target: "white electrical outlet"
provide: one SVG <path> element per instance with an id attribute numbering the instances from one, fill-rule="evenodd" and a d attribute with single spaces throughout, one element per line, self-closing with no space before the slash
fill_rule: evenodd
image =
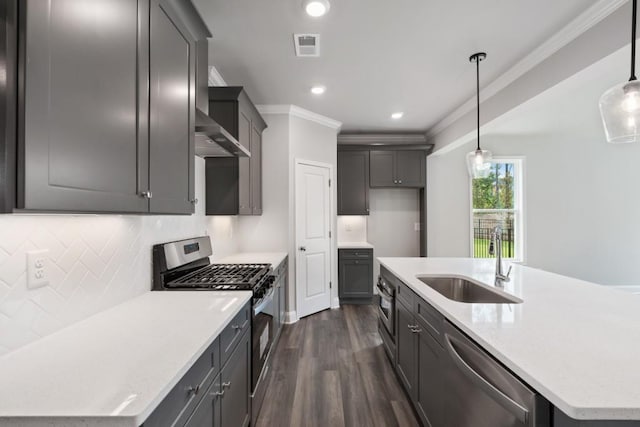
<path id="1" fill-rule="evenodd" d="M 49 249 L 44 249 L 42 250 L 36 250 L 27 252 L 27 288 L 34 289 L 49 285 L 48 268 L 49 257 L 48 259 Z"/>
<path id="2" fill-rule="evenodd" d="M 414 223 L 414 231 L 420 231 L 420 224 L 421 223 L 418 222 Z"/>

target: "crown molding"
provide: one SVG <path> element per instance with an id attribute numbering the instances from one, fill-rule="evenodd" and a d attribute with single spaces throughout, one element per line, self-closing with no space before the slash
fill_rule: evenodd
<path id="1" fill-rule="evenodd" d="M 209 86 L 227 86 L 227 84 L 215 66 L 209 66 L 208 69 L 208 82 Z"/>
<path id="2" fill-rule="evenodd" d="M 261 114 L 285 114 L 314 122 L 333 129 L 339 132 L 342 126 L 341 122 L 335 120 L 294 105 L 286 104 L 280 104 L 278 105 L 257 105 L 256 107 Z"/>
<path id="3" fill-rule="evenodd" d="M 480 91 L 481 102 L 495 95 L 549 57 L 590 29 L 625 4 L 629 0 L 600 0 L 572 21 L 566 26 L 538 47 L 507 71 Z M 475 108 L 477 103 L 474 96 L 432 127 L 427 132 L 428 139 L 438 134 Z"/>
<path id="4" fill-rule="evenodd" d="M 378 144 L 393 145 L 403 145 L 426 144 L 426 134 L 408 134 L 362 133 L 355 134 L 342 134 L 338 135 L 338 145 L 374 145 Z"/>

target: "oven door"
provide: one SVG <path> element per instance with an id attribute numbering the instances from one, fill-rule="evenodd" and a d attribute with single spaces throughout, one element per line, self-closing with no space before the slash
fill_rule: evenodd
<path id="1" fill-rule="evenodd" d="M 394 337 L 394 307 L 395 299 L 393 289 L 386 283 L 382 277 L 379 277 L 377 286 L 379 294 L 378 313 L 383 324 L 392 338 Z"/>
<path id="2" fill-rule="evenodd" d="M 275 330 L 275 317 L 278 313 L 275 313 L 274 294 L 274 287 L 271 287 L 263 298 L 254 305 L 252 316 L 252 390 L 255 390 L 256 385 L 261 374 L 273 342 Z"/>

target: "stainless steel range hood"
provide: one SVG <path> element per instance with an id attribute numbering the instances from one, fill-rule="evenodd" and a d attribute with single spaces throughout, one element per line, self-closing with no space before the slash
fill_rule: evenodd
<path id="1" fill-rule="evenodd" d="M 195 125 L 195 151 L 197 156 L 204 157 L 250 157 L 250 152 L 237 141 L 233 136 L 214 120 L 198 108 L 196 108 Z"/>

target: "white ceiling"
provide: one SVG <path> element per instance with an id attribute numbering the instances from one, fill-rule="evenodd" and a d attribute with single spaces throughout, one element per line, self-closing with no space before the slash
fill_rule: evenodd
<path id="1" fill-rule="evenodd" d="M 214 33 L 210 45 L 210 63 L 215 66 L 229 85 L 243 85 L 256 104 L 294 104 L 345 123 L 342 131 L 425 131 L 475 94 L 475 67 L 467 61 L 470 54 L 482 50 L 489 54 L 481 66 L 481 85 L 491 82 L 593 4 L 596 0 L 393 0 L 331 0 L 331 11 L 323 18 L 310 18 L 304 12 L 300 0 L 192 0 Z M 321 33 L 321 56 L 317 58 L 297 58 L 294 54 L 292 33 Z M 308 92 L 314 84 L 326 85 L 328 91 L 319 97 Z M 389 114 L 402 110 L 405 114 L 401 120 L 393 121 Z"/>

